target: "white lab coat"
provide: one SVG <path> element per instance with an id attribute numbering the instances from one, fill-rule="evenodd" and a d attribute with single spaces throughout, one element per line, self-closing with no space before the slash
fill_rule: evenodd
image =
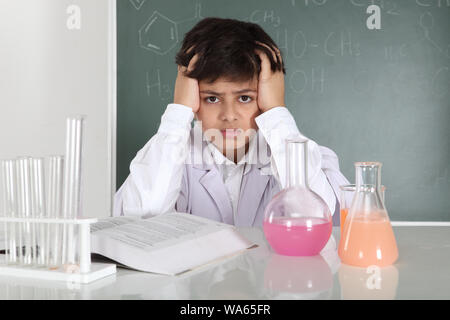
<path id="1" fill-rule="evenodd" d="M 258 127 L 258 136 L 261 142 L 268 144 L 271 156 L 256 164 L 252 164 L 252 170 L 244 176 L 239 201 L 237 220 L 233 222 L 233 210 L 221 175 L 208 152 L 204 152 L 206 142 L 195 145 L 195 135 L 199 134 L 197 126 L 191 127 L 194 115 L 191 109 L 183 105 L 169 104 L 161 119 L 161 123 L 157 132 L 137 154 L 130 164 L 130 174 L 116 194 L 114 204 L 114 215 L 130 215 L 143 217 L 177 210 L 240 226 L 261 226 L 264 208 L 276 192 L 284 188 L 286 171 L 285 139 L 298 137 L 307 139 L 298 129 L 294 119 L 286 107 L 276 107 L 256 117 L 255 121 Z M 327 148 L 318 146 L 314 141 L 308 139 L 308 179 L 311 189 L 324 200 L 333 214 L 339 210 L 337 199 L 339 185 L 350 183 L 339 170 L 338 158 L 334 152 Z M 195 163 L 195 159 L 203 159 L 201 164 Z"/>

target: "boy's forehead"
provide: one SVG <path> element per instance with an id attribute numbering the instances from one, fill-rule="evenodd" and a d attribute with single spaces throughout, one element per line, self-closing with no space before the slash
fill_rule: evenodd
<path id="1" fill-rule="evenodd" d="M 256 77 L 248 80 L 232 80 L 225 78 L 218 78 L 215 82 L 209 83 L 206 81 L 199 81 L 199 87 L 200 91 L 205 90 L 210 90 L 223 93 L 227 92 L 231 92 L 246 89 L 256 90 L 258 82 Z"/>

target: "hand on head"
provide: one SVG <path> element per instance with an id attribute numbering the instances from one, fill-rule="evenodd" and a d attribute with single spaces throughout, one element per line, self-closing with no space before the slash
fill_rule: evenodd
<path id="1" fill-rule="evenodd" d="M 272 71 L 270 60 L 265 52 L 260 49 L 255 49 L 255 53 L 260 57 L 261 63 L 261 69 L 258 78 L 258 96 L 257 100 L 258 106 L 261 112 L 265 112 L 274 107 L 281 106 L 285 106 L 284 96 L 285 92 L 284 83 L 284 73 L 280 70 Z M 178 65 L 178 72 L 175 84 L 174 97 L 174 103 L 181 104 L 192 108 L 193 112 L 197 113 L 200 107 L 199 83 L 197 79 L 187 77 L 186 73 L 192 71 L 199 57 L 197 52 L 190 61 L 188 67 Z M 266 47 L 272 55 L 274 61 L 282 63 L 281 53 L 277 48 L 273 49 L 264 43 L 256 42 L 261 46 Z M 194 48 L 190 47 L 187 51 L 188 53 Z"/>
<path id="2" fill-rule="evenodd" d="M 198 54 L 195 54 L 189 63 L 188 67 L 178 65 L 178 72 L 175 84 L 174 95 L 174 103 L 181 104 L 191 108 L 194 113 L 198 111 L 200 104 L 199 91 L 199 87 L 198 80 L 193 78 L 187 77 L 186 73 L 190 72 L 194 67 L 198 59 Z M 190 49 L 186 52 L 190 52 L 192 50 L 192 46 Z"/>
<path id="3" fill-rule="evenodd" d="M 271 63 L 266 53 L 259 49 L 255 50 L 261 60 L 261 70 L 258 79 L 258 105 L 261 111 L 264 112 L 269 110 L 274 107 L 281 106 L 285 106 L 284 96 L 285 92 L 284 83 L 284 73 L 280 70 L 273 72 L 271 69 Z M 275 47 L 276 52 L 267 45 L 257 41 L 258 44 L 267 48 L 272 54 L 273 59 L 282 63 L 281 52 Z"/>

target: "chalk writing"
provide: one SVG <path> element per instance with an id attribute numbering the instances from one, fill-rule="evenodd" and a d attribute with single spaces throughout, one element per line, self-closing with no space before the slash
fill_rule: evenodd
<path id="1" fill-rule="evenodd" d="M 273 26 L 274 27 L 279 27 L 281 24 L 281 20 L 280 16 L 275 14 L 274 10 L 254 10 L 250 16 L 250 22 L 255 23 L 267 23 Z"/>
<path id="2" fill-rule="evenodd" d="M 145 2 L 147 0 L 130 0 L 130 3 L 134 6 L 136 10 L 140 10 L 142 6 Z"/>
<path id="3" fill-rule="evenodd" d="M 303 70 L 299 69 L 294 71 L 290 76 L 288 80 L 289 86 L 292 91 L 299 94 L 303 93 L 306 89 L 310 89 L 311 92 L 324 93 L 325 87 L 325 72 L 324 68 L 312 68 L 310 73 L 308 70 L 308 73 Z"/>
<path id="4" fill-rule="evenodd" d="M 332 57 L 337 55 L 346 56 L 344 55 L 354 56 L 358 56 L 361 54 L 360 49 L 360 44 L 352 40 L 352 32 L 340 32 L 339 36 L 336 32 L 330 32 L 326 38 L 324 44 L 324 48 L 325 54 Z"/>
<path id="5" fill-rule="evenodd" d="M 448 44 L 446 49 L 443 49 L 443 47 L 434 41 L 431 36 L 430 32 L 433 28 L 434 24 L 434 20 L 433 15 L 429 12 L 425 12 L 420 16 L 419 20 L 419 24 L 423 31 L 425 40 L 432 46 L 436 48 L 439 52 L 443 54 L 448 58 L 450 58 L 449 50 L 448 49 L 450 45 L 450 44 Z"/>
<path id="6" fill-rule="evenodd" d="M 160 69 L 156 69 L 156 71 L 152 72 L 146 72 L 146 92 L 149 97 L 157 95 L 161 100 L 169 100 L 173 98 L 173 88 L 166 83 L 162 83 L 161 78 L 161 74 Z"/>
<path id="7" fill-rule="evenodd" d="M 384 49 L 384 59 L 390 62 L 398 61 L 399 60 L 407 56 L 407 51 L 409 44 L 405 43 L 398 46 L 385 46 Z"/>
<path id="8" fill-rule="evenodd" d="M 450 0 L 416 0 L 416 4 L 422 7 L 433 7 L 431 6 L 438 7 L 450 7 Z"/>
<path id="9" fill-rule="evenodd" d="M 179 41 L 178 36 L 178 24 L 202 18 L 201 13 L 201 4 L 197 3 L 195 7 L 195 17 L 176 22 L 170 19 L 157 11 L 154 11 L 153 13 L 143 26 L 139 30 L 139 45 L 144 49 L 151 51 L 160 55 L 164 55 L 174 48 Z"/>

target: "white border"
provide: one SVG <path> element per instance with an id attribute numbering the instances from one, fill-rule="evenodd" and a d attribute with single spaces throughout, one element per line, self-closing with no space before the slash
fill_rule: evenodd
<path id="1" fill-rule="evenodd" d="M 108 153 L 110 156 L 109 175 L 108 188 L 110 189 L 109 200 L 109 215 L 113 217 L 113 201 L 116 190 L 116 148 L 117 116 L 117 63 L 116 65 L 117 57 L 117 45 L 116 41 L 117 33 L 117 27 L 116 0 L 109 0 L 108 3 L 108 77 L 108 112 L 109 116 L 108 127 L 109 136 L 108 143 Z"/>

